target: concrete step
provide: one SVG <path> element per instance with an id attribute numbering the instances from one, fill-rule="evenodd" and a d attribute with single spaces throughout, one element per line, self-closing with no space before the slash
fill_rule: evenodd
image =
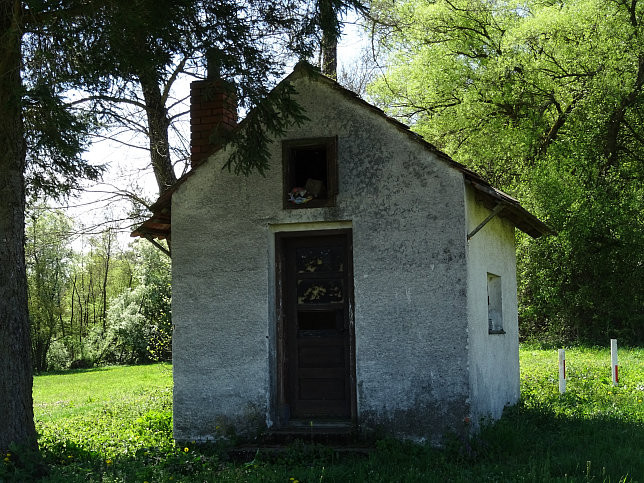
<path id="1" fill-rule="evenodd" d="M 324 455 L 338 457 L 349 455 L 357 455 L 364 456 L 374 449 L 369 442 L 361 441 L 354 425 L 344 421 L 318 421 L 312 423 L 292 420 L 287 427 L 272 429 L 264 433 L 256 441 L 238 446 L 229 451 L 229 456 L 233 461 L 244 462 L 252 461 L 257 455 L 262 458 L 272 459 L 281 457 L 288 452 L 298 454 L 304 458 Z"/>
<path id="2" fill-rule="evenodd" d="M 334 445 L 314 444 L 299 443 L 290 445 L 282 444 L 250 444 L 238 446 L 229 450 L 228 455 L 231 460 L 240 463 L 246 463 L 258 459 L 271 461 L 288 456 L 292 457 L 295 455 L 303 460 L 310 459 L 318 459 L 322 456 L 336 460 L 345 457 L 366 457 L 373 451 L 373 447 L 366 445 Z"/>
<path id="3" fill-rule="evenodd" d="M 261 442 L 265 444 L 274 444 L 287 445 L 298 441 L 311 444 L 342 445 L 354 443 L 357 441 L 357 434 L 353 428 L 314 427 L 310 428 L 291 427 L 268 431 L 262 436 Z"/>

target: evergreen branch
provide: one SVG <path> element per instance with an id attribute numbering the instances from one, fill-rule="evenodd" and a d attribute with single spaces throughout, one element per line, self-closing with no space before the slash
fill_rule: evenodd
<path id="1" fill-rule="evenodd" d="M 146 108 L 145 104 L 137 100 L 129 98 L 120 97 L 112 96 L 101 94 L 95 94 L 97 95 L 92 95 L 66 103 L 70 107 L 85 103 L 99 100 L 101 101 L 105 101 L 117 104 L 126 104 L 133 105 L 139 108 L 144 110 Z"/>

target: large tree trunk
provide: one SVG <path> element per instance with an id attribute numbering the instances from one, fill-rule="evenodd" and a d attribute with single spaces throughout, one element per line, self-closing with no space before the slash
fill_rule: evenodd
<path id="1" fill-rule="evenodd" d="M 168 134 L 170 123 L 165 104 L 159 85 L 158 79 L 145 75 L 139 77 L 145 102 L 148 125 L 148 133 L 152 166 L 156 179 L 160 194 L 176 183 L 177 179 L 172 166 L 169 149 L 169 139 Z"/>
<path id="2" fill-rule="evenodd" d="M 324 74 L 334 79 L 337 79 L 337 44 L 338 40 L 336 26 L 338 19 L 338 14 L 334 9 L 332 0 L 319 0 L 320 18 L 322 26 L 321 52 L 322 56 L 322 62 L 321 69 Z"/>
<path id="3" fill-rule="evenodd" d="M 20 0 L 0 0 L 0 253 L 0 454 L 8 450 L 11 444 L 36 448 L 37 442 L 33 416 L 31 346 L 30 342 L 24 245 L 24 211 L 25 207 L 24 180 L 25 152 L 20 102 L 21 84 L 20 70 L 21 64 L 21 35 L 20 20 L 21 4 Z"/>
<path id="4" fill-rule="evenodd" d="M 160 82 L 158 78 L 143 73 L 139 78 L 144 98 L 148 123 L 148 134 L 150 149 L 151 162 L 157 183 L 159 196 L 178 181 L 172 164 L 170 154 L 169 135 L 170 121 L 166 107 L 166 100 L 159 86 Z M 171 245 L 171 240 L 167 237 L 166 242 L 169 248 Z"/>

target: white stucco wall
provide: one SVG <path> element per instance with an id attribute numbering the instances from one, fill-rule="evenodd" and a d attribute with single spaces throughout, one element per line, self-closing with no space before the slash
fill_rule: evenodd
<path id="1" fill-rule="evenodd" d="M 462 175 L 390 125 L 383 117 L 347 99 L 341 93 L 315 79 L 297 79 L 298 99 L 311 121 L 290 129 L 285 139 L 338 136 L 339 193 L 335 207 L 284 211 L 282 203 L 281 141 L 271 144 L 272 165 L 265 178 L 256 174 L 246 178 L 221 171 L 226 152 L 218 152 L 174 193 L 172 208 L 175 436 L 178 440 L 201 440 L 215 437 L 229 428 L 242 432 L 272 423 L 272 394 L 275 383 L 275 275 L 274 232 L 284 229 L 328 229 L 339 221 L 353 229 L 357 400 L 358 422 L 364 430 L 380 427 L 395 434 L 418 439 L 433 438 L 459 427 L 470 412 L 467 343 L 468 313 L 467 298 L 469 277 L 466 267 L 464 188 Z"/>
<path id="2" fill-rule="evenodd" d="M 468 286 L 468 334 L 472 422 L 476 428 L 484 419 L 497 419 L 501 416 L 504 406 L 516 403 L 519 397 L 519 365 L 515 241 L 514 226 L 506 219 L 496 216 L 471 238 L 467 246 Z M 501 277 L 502 297 L 503 327 L 504 334 L 488 333 L 487 277 L 488 272 Z M 471 186 L 467 186 L 466 195 L 468 233 L 478 226 L 491 212 L 475 200 L 475 191 Z"/>

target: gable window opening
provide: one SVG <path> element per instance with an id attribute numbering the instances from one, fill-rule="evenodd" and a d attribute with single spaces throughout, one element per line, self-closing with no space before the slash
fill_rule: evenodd
<path id="1" fill-rule="evenodd" d="M 503 327 L 502 302 L 502 292 L 501 277 L 495 274 L 487 273 L 488 324 L 488 330 L 489 334 L 505 334 Z"/>
<path id="2" fill-rule="evenodd" d="M 284 208 L 308 208 L 330 206 L 334 206 L 337 185 L 336 138 L 320 138 L 315 139 L 284 141 L 283 146 L 284 182 L 285 197 Z"/>

